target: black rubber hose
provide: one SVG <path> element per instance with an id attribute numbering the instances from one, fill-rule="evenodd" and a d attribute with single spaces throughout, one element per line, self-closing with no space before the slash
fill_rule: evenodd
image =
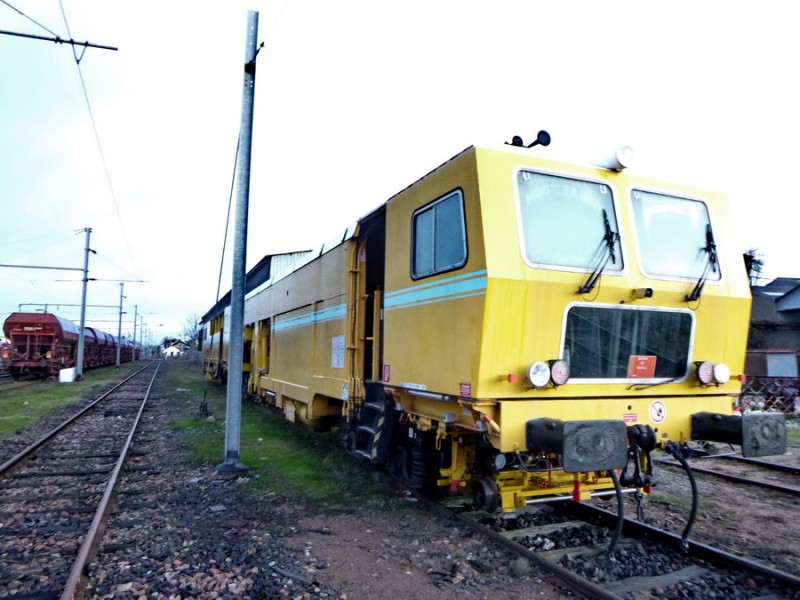
<path id="1" fill-rule="evenodd" d="M 618 476 L 615 470 L 610 471 L 611 478 L 614 484 L 617 502 L 618 511 L 616 525 L 608 546 L 608 552 L 613 552 L 621 535 L 624 522 L 624 502 L 622 490 Z"/>
<path id="2" fill-rule="evenodd" d="M 698 508 L 698 491 L 696 482 L 690 466 L 684 457 L 681 447 L 678 444 L 668 443 L 667 450 L 681 465 L 686 472 L 689 479 L 692 493 L 692 505 L 689 518 L 681 537 L 681 543 L 684 549 L 688 549 L 688 537 L 695 521 Z"/>

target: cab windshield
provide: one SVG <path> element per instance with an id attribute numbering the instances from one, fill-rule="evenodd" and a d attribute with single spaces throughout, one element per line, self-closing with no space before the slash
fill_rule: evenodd
<path id="1" fill-rule="evenodd" d="M 623 265 L 617 237 L 618 227 L 610 188 L 602 183 L 581 180 L 524 170 L 520 170 L 517 174 L 523 252 L 528 264 L 591 270 L 604 260 L 604 271 L 621 271 Z"/>
<path id="2" fill-rule="evenodd" d="M 708 280 L 720 280 L 720 272 L 716 259 L 711 226 L 706 205 L 701 201 L 635 189 L 632 194 L 632 204 L 643 270 L 649 276 L 688 279 L 696 279 L 706 271 Z"/>

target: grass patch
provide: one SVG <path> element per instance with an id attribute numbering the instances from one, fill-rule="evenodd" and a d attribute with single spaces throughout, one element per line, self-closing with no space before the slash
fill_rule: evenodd
<path id="1" fill-rule="evenodd" d="M 691 494 L 683 495 L 676 495 L 664 492 L 654 491 L 647 496 L 647 502 L 657 505 L 662 505 L 668 507 L 677 514 L 682 514 L 687 516 L 691 513 L 692 501 Z M 697 516 L 705 518 L 709 515 L 709 510 L 708 499 L 701 494 L 699 499 Z M 647 509 L 645 505 L 644 512 L 647 517 Z M 714 504 L 713 498 L 710 504 Z"/>
<path id="2" fill-rule="evenodd" d="M 352 458 L 338 447 L 335 433 L 315 433 L 289 422 L 274 410 L 244 400 L 241 411 L 239 453 L 240 461 L 248 467 L 250 480 L 245 487 L 256 493 L 269 492 L 323 506 L 330 510 L 346 510 L 367 507 L 383 511 L 399 509 L 402 505 L 381 481 L 381 476 L 363 462 Z M 167 395 L 177 397 L 181 403 L 181 414 L 173 423 L 173 429 L 181 434 L 193 460 L 212 469 L 223 462 L 225 445 L 226 389 L 218 384 L 205 384 L 201 368 L 176 361 L 166 363 L 162 381 L 168 386 Z M 199 409 L 204 397 L 211 417 L 201 415 Z"/>
<path id="3" fill-rule="evenodd" d="M 26 426 L 55 411 L 72 403 L 81 402 L 85 398 L 100 394 L 109 389 L 117 382 L 145 364 L 141 361 L 134 364 L 128 363 L 121 365 L 119 369 L 108 367 L 86 371 L 81 381 L 70 383 L 61 383 L 51 380 L 14 382 L 0 385 L 0 398 L 3 408 L 0 418 L 0 439 L 10 436 Z"/>
<path id="4" fill-rule="evenodd" d="M 682 510 L 688 512 L 691 508 L 692 504 L 691 495 L 682 496 L 654 491 L 646 497 L 648 502 L 673 508 L 677 511 L 681 511 Z"/>
<path id="5" fill-rule="evenodd" d="M 789 449 L 800 450 L 800 420 L 796 417 L 787 417 L 786 421 L 787 425 L 787 445 Z"/>

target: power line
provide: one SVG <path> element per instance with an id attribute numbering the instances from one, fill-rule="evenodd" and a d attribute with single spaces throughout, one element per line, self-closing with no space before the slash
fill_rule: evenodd
<path id="1" fill-rule="evenodd" d="M 49 37 L 4 30 L 0 30 L 0 34 L 26 38 L 53 42 L 59 44 L 65 44 L 75 46 L 83 46 L 84 48 L 94 48 L 118 51 L 117 47 L 91 43 L 87 41 L 79 41 L 72 39 L 64 39 L 56 35 L 55 37 Z M 82 59 L 83 54 L 82 52 L 81 57 Z"/>
<path id="2" fill-rule="evenodd" d="M 229 199 L 224 230 L 223 243 L 220 261 L 220 265 L 216 298 L 215 302 L 219 301 L 220 296 L 221 282 L 223 273 L 224 259 L 226 251 L 230 217 L 236 180 L 237 165 L 241 131 L 238 137 L 237 135 L 237 145 L 235 154 L 230 191 L 229 195 Z"/>
<path id="3" fill-rule="evenodd" d="M 46 31 L 55 37 L 48 37 L 4 30 L 0 30 L 0 34 L 54 42 L 55 43 L 62 43 L 74 46 L 84 46 L 84 53 L 86 48 L 90 47 L 117 51 L 118 48 L 110 46 L 91 43 L 87 41 L 81 42 L 72 39 L 70 34 L 70 39 L 66 40 L 61 37 L 50 29 L 12 5 L 6 0 L 0 0 L 1 3 L 9 7 L 20 15 Z"/>
<path id="4" fill-rule="evenodd" d="M 0 0 L 4 4 L 22 16 L 35 24 L 54 36 L 58 37 L 58 35 L 51 30 L 18 9 L 5 0 Z"/>
<path id="5" fill-rule="evenodd" d="M 46 266 L 23 265 L 5 264 L 0 264 L 0 267 L 5 268 L 11 268 L 34 269 L 39 269 L 62 270 L 69 270 L 82 271 L 83 269 L 76 267 L 68 267 Z"/>
<path id="6" fill-rule="evenodd" d="M 137 271 L 126 232 L 121 215 L 104 150 L 94 116 L 85 82 L 80 65 L 83 53 L 79 57 L 74 45 L 72 49 L 75 60 L 83 93 L 87 107 L 94 135 L 97 145 L 104 173 L 121 231 L 123 240 L 129 257 L 134 267 L 134 272 Z M 63 1 L 59 0 L 59 4 L 67 31 L 67 34 L 71 37 L 69 26 L 63 5 Z"/>

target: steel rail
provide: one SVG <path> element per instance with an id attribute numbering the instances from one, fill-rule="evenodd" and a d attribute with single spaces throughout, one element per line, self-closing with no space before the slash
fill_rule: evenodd
<path id="1" fill-rule="evenodd" d="M 791 573 L 785 572 L 752 560 L 688 539 L 688 551 L 715 564 L 724 563 L 720 566 L 732 566 L 760 574 L 773 579 L 795 589 L 800 589 L 800 577 Z M 625 517 L 623 532 L 634 533 L 634 535 L 643 536 L 663 542 L 674 542 L 677 546 L 683 543 L 680 536 Z M 569 503 L 568 510 L 582 517 L 586 515 L 598 516 L 607 521 L 616 520 L 616 514 L 605 509 L 582 503 Z"/>
<path id="2" fill-rule="evenodd" d="M 778 484 L 744 477 L 740 476 L 702 468 L 691 465 L 691 471 L 698 473 L 713 476 L 737 483 L 765 488 L 771 490 L 790 494 L 800 496 L 800 488 L 786 486 Z M 671 467 L 682 468 L 680 464 L 670 461 L 656 459 L 654 462 Z"/>
<path id="3" fill-rule="evenodd" d="M 477 532 L 518 555 L 527 559 L 556 576 L 565 585 L 589 598 L 601 600 L 621 600 L 620 596 L 567 569 L 556 562 L 545 559 L 516 542 L 485 526 L 457 513 L 452 514 L 459 521 L 467 525 Z"/>
<path id="4" fill-rule="evenodd" d="M 706 457 L 706 459 L 718 458 L 757 466 L 772 470 L 796 474 L 800 474 L 800 466 L 786 465 L 785 464 L 773 463 L 763 460 L 733 455 L 728 455 L 712 456 L 714 455 Z"/>
<path id="5" fill-rule="evenodd" d="M 599 600 L 622 600 L 622 597 L 588 580 L 553 561 L 544 558 L 514 541 L 470 518 L 451 510 L 413 490 L 409 490 L 415 499 L 421 504 L 430 510 L 442 516 L 456 521 L 519 556 L 523 557 L 552 574 L 568 587 L 587 598 Z M 392 478 L 395 483 L 401 483 L 400 481 Z"/>
<path id="6" fill-rule="evenodd" d="M 121 382 L 102 395 L 83 409 L 37 440 L 1 465 L 0 466 L 0 476 L 21 462 L 73 422 L 92 409 L 100 402 L 113 392 L 157 361 L 153 361 L 132 374 Z"/>
<path id="7" fill-rule="evenodd" d="M 119 484 L 119 477 L 140 421 L 161 363 L 158 362 L 136 416 L 116 463 L 90 527 L 82 544 L 60 600 L 72 600 L 76 598 L 82 598 L 85 590 L 86 576 L 86 566 L 95 556 L 105 529 L 106 520 L 111 508 L 111 504 Z"/>

